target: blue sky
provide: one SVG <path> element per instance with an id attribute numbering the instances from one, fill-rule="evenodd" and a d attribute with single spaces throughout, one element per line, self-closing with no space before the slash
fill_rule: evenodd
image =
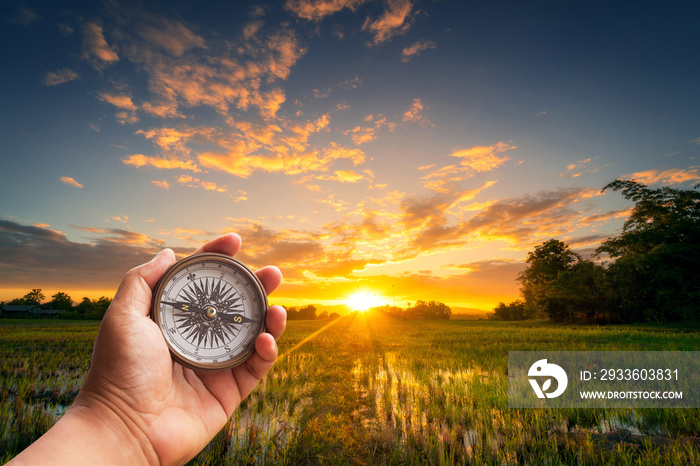
<path id="1" fill-rule="evenodd" d="M 644 2 L 472 2 L 397 0 L 292 0 L 281 2 L 5 2 L 2 7 L 2 141 L 0 198 L 0 300 L 16 297 L 33 288 L 68 291 L 74 299 L 112 293 L 124 272 L 166 246 L 183 255 L 216 234 L 235 230 L 245 241 L 241 257 L 253 266 L 280 265 L 287 280 L 275 295 L 279 302 L 341 304 L 357 292 L 375 296 L 379 305 L 394 291 L 400 302 L 434 298 L 458 308 L 487 309 L 517 296 L 516 276 L 529 249 L 553 236 L 588 254 L 606 238 L 617 233 L 631 205 L 614 193 L 599 191 L 615 178 L 632 178 L 650 185 L 690 188 L 699 182 L 700 116 L 697 7 L 687 2 L 654 3 Z"/>

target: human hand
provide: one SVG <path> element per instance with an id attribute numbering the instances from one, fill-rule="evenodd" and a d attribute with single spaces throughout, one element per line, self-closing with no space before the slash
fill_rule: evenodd
<path id="1" fill-rule="evenodd" d="M 75 401 L 63 418 L 75 426 L 91 426 L 105 444 L 98 453 L 118 463 L 182 464 L 200 452 L 225 424 L 235 409 L 260 381 L 272 366 L 277 356 L 276 341 L 284 331 L 287 313 L 281 306 L 272 306 L 268 311 L 266 323 L 267 332 L 257 337 L 254 354 L 244 363 L 228 371 L 203 373 L 184 368 L 173 361 L 158 326 L 149 317 L 152 291 L 167 268 L 175 262 L 174 252 L 166 248 L 149 262 L 133 269 L 126 274 L 102 322 L 94 347 L 91 366 L 85 383 Z M 194 252 L 217 252 L 233 256 L 241 247 L 241 238 L 234 234 L 227 234 L 210 241 Z M 270 266 L 255 272 L 269 295 L 280 283 L 282 278 L 279 268 Z M 104 450 L 117 443 L 121 451 L 111 456 Z M 59 437 L 53 435 L 54 444 Z"/>

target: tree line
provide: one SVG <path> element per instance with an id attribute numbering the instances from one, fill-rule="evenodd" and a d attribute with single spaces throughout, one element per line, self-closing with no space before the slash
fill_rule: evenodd
<path id="1" fill-rule="evenodd" d="M 45 302 L 46 297 L 42 290 L 35 288 L 30 291 L 21 298 L 17 298 L 13 299 L 8 302 L 0 302 L 0 307 L 7 305 L 28 305 L 32 306 L 37 305 L 45 309 L 58 310 L 63 311 L 57 317 L 63 319 L 85 319 L 90 320 L 94 319 L 101 320 L 104 314 L 111 303 L 112 299 L 103 296 L 98 299 L 90 299 L 85 296 L 79 304 L 73 306 L 73 300 L 67 293 L 60 291 L 51 296 L 52 300 Z"/>
<path id="2" fill-rule="evenodd" d="M 317 315 L 317 308 L 311 304 L 298 309 L 297 307 L 287 307 L 287 320 L 322 320 L 335 319 L 341 316 L 335 312 L 329 314 L 326 310 Z"/>
<path id="3" fill-rule="evenodd" d="M 386 305 L 372 308 L 371 310 L 384 313 L 395 317 L 407 319 L 428 319 L 449 320 L 451 316 L 451 308 L 444 303 L 432 300 L 428 301 L 419 300 L 412 306 L 409 304 L 408 308 L 404 309 L 399 307 Z"/>
<path id="4" fill-rule="evenodd" d="M 595 251 L 594 260 L 607 254 L 609 261 L 597 261 L 584 259 L 563 242 L 553 238 L 537 246 L 526 256 L 527 267 L 517 278 L 521 285 L 521 299 L 508 304 L 501 303 L 493 310 L 492 319 L 515 320 L 544 317 L 557 322 L 584 323 L 683 322 L 700 320 L 700 193 L 694 190 L 683 190 L 665 187 L 656 190 L 631 180 L 617 180 L 602 188 L 618 191 L 627 199 L 635 202 L 630 216 L 625 222 L 619 235 L 607 239 Z"/>

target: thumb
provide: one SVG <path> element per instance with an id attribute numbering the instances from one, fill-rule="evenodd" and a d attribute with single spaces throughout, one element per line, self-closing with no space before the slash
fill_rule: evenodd
<path id="1" fill-rule="evenodd" d="M 127 272 L 123 279 L 115 296 L 114 301 L 125 306 L 118 306 L 123 309 L 139 309 L 138 314 L 143 314 L 147 315 L 150 311 L 150 304 L 152 292 L 161 276 L 163 275 L 169 266 L 176 262 L 174 252 L 170 249 L 165 249 L 160 252 L 150 261 L 134 268 Z"/>

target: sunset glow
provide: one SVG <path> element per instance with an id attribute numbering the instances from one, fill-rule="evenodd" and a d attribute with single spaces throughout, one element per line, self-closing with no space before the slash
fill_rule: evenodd
<path id="1" fill-rule="evenodd" d="M 276 304 L 366 307 L 389 302 L 403 307 L 418 300 L 439 300 L 459 310 L 491 310 L 497 303 L 518 298 L 517 278 L 529 250 L 549 238 L 560 238 L 585 257 L 622 226 L 632 204 L 600 188 L 616 178 L 634 178 L 658 186 L 692 186 L 700 181 L 700 124 L 696 104 L 698 67 L 689 38 L 698 36 L 695 26 L 664 18 L 658 9 L 605 7 L 605 14 L 580 15 L 575 5 L 473 5 L 467 2 L 294 0 L 277 2 L 171 3 L 70 2 L 6 3 L 5 44 L 22 44 L 0 50 L 3 60 L 3 137 L 0 230 L 0 301 L 17 297 L 33 288 L 68 292 L 74 300 L 115 291 L 124 273 L 168 246 L 181 258 L 215 235 L 236 231 L 244 241 L 238 258 L 253 268 L 279 265 L 285 280 L 270 300 Z M 608 27 L 622 21 L 626 28 Z"/>
<path id="2" fill-rule="evenodd" d="M 346 304 L 351 308 L 360 312 L 364 312 L 371 308 L 379 305 L 379 302 L 375 296 L 371 294 L 367 293 L 356 293 L 351 296 L 347 299 Z"/>

